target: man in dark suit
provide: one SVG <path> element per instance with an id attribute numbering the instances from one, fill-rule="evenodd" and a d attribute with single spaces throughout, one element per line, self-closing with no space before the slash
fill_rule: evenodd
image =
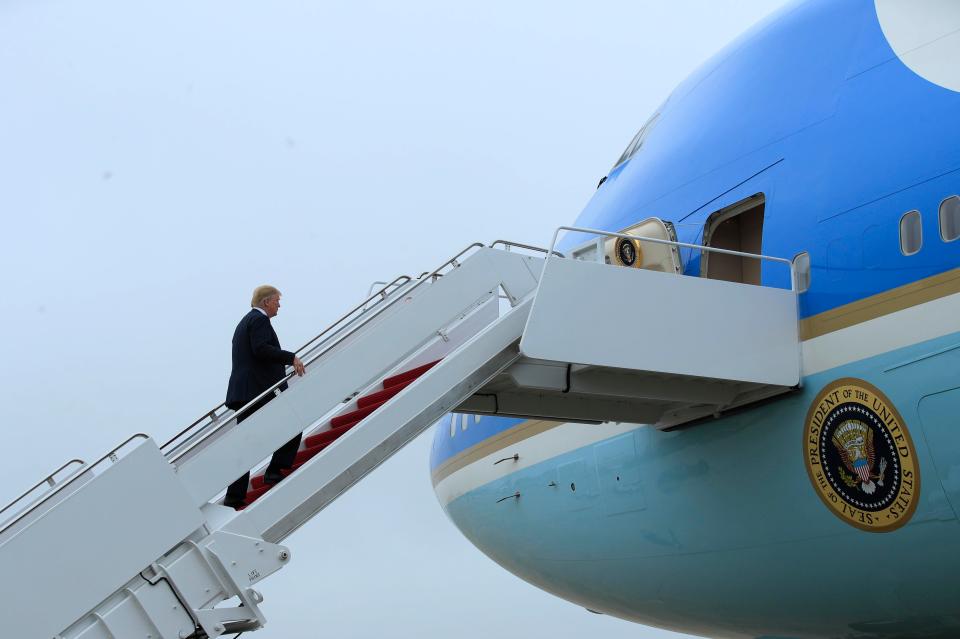
<path id="1" fill-rule="evenodd" d="M 281 292 L 272 286 L 260 286 L 255 289 L 251 303 L 252 309 L 240 321 L 235 330 L 232 342 L 232 368 L 225 402 L 228 408 L 238 410 L 285 377 L 286 366 L 292 366 L 298 375 L 304 375 L 304 365 L 294 353 L 281 349 L 279 340 L 269 320 L 279 312 Z M 274 452 L 264 476 L 265 483 L 278 483 L 283 477 L 282 470 L 290 468 L 293 464 L 301 439 L 299 434 Z M 248 472 L 228 487 L 224 505 L 236 508 L 243 505 L 247 491 L 250 473 Z M 237 417 L 239 424 L 275 397 L 272 391 Z M 285 383 L 278 388 L 281 392 L 287 388 Z"/>

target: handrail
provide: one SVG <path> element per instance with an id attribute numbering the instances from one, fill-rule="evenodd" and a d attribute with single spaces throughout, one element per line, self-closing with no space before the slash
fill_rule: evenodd
<path id="1" fill-rule="evenodd" d="M 308 349 L 311 345 L 322 337 L 330 332 L 338 325 L 343 322 L 351 315 L 361 309 L 361 315 L 367 311 L 366 304 L 375 299 L 380 297 L 380 301 L 385 300 L 389 295 L 388 289 L 394 287 L 398 289 L 408 282 L 413 281 L 411 277 L 407 275 L 400 275 L 390 282 L 385 284 L 383 288 L 371 295 L 335 322 L 326 328 L 296 351 L 294 353 L 299 353 Z"/>
<path id="2" fill-rule="evenodd" d="M 396 287 L 398 288 L 403 284 L 412 280 L 413 278 L 407 275 L 401 275 L 390 282 L 382 281 L 376 281 L 371 284 L 367 291 L 368 301 L 369 301 L 378 296 L 382 298 L 386 295 L 389 295 L 386 290 L 392 287 Z M 378 291 L 376 288 L 378 285 L 382 287 Z M 376 289 L 377 293 L 373 293 Z"/>
<path id="3" fill-rule="evenodd" d="M 242 407 L 214 428 L 188 444 L 184 449 L 176 452 L 171 451 L 172 457 L 168 460 L 174 464 L 191 451 L 233 422 L 263 398 L 272 393 L 291 380 L 295 373 L 291 372 L 286 375 L 269 388 Z M 363 319 L 364 314 L 357 318 L 359 322 L 351 327 L 343 334 L 336 337 L 332 344 L 327 345 L 320 351 L 310 356 L 308 360 L 303 363 L 305 367 L 316 361 L 328 352 L 335 346 L 365 326 L 374 318 L 403 298 L 396 297 L 375 307 L 376 312 Z M 452 264 L 455 268 L 459 266 L 459 259 L 474 248 L 484 248 L 485 244 L 477 242 L 471 244 L 441 265 L 426 277 L 419 278 L 414 285 L 405 290 L 404 297 L 428 281 L 432 281 L 443 270 Z"/>
<path id="4" fill-rule="evenodd" d="M 378 297 L 381 299 L 373 301 L 375 306 L 381 300 L 386 298 L 389 294 L 388 289 L 392 287 L 399 288 L 413 279 L 407 275 L 396 277 L 392 282 L 380 281 L 376 281 L 371 284 L 367 292 L 367 300 L 363 305 L 362 312 L 367 312 L 370 301 Z M 375 293 L 373 292 L 379 284 L 382 288 Z"/>
<path id="5" fill-rule="evenodd" d="M 389 283 L 384 282 L 385 286 L 377 292 L 369 296 L 365 300 L 330 325 L 295 351 L 296 355 L 306 350 L 318 340 L 343 322 L 358 310 L 362 310 L 361 316 L 369 310 L 374 308 L 389 295 L 388 290 L 392 287 L 399 288 L 411 281 L 412 277 L 402 274 Z M 193 431 L 200 424 L 208 421 L 212 423 L 223 415 L 218 416 L 216 412 L 225 407 L 225 401 L 221 403 L 205 413 L 171 438 L 160 447 L 163 452 Z M 374 305 L 367 309 L 366 305 L 377 299 Z"/>
<path id="6" fill-rule="evenodd" d="M 296 351 L 298 354 L 359 310 L 362 312 L 356 319 L 362 317 L 367 311 L 375 308 L 387 298 L 389 288 L 399 288 L 414 280 L 410 276 L 402 275 L 389 282 L 374 282 L 371 286 L 366 299 Z M 186 435 L 196 430 L 197 426 L 203 423 L 213 424 L 218 419 L 224 417 L 223 413 L 217 416 L 217 412 L 225 407 L 225 403 L 221 403 L 196 420 L 165 443 L 160 449 L 167 453 L 173 444 L 182 444 L 181 440 Z M 412 291 L 423 282 L 434 278 L 448 265 L 458 266 L 457 260 L 473 248 L 483 248 L 485 244 L 477 242 L 467 247 L 432 272 L 426 270 L 416 278 L 417 283 L 408 290 Z M 505 240 L 497 240 L 489 246 L 502 245 L 506 247 L 512 246 L 547 253 L 548 249 Z M 239 410 L 234 415 L 239 415 L 253 403 L 279 387 L 293 376 L 292 373 Z M 177 455 L 172 461 L 180 459 L 187 452 L 193 448 L 192 444 L 188 449 Z M 375 293 L 370 293 L 377 284 L 385 284 L 385 286 Z M 209 433 L 216 432 L 230 420 Z M 564 257 L 562 253 L 554 251 L 557 256 Z M 374 305 L 367 308 L 368 304 L 373 301 Z M 389 305 L 379 309 L 384 311 Z M 310 363 L 316 360 L 312 357 Z M 204 435 L 201 440 L 208 438 Z"/>
<path id="7" fill-rule="evenodd" d="M 371 296 L 376 286 L 380 285 L 384 286 L 388 285 L 388 282 L 379 280 L 371 283 L 369 287 L 367 292 L 368 298 Z"/>
<path id="8" fill-rule="evenodd" d="M 795 292 L 797 281 L 794 262 L 789 259 L 730 250 L 670 240 L 612 232 L 602 230 L 568 226 L 560 226 L 555 231 L 551 244 L 551 252 L 552 254 L 561 231 L 570 231 L 596 235 L 600 235 L 687 248 L 760 260 L 764 260 L 783 263 L 787 265 L 790 271 L 791 291 Z M 545 272 L 550 255 L 548 255 L 542 271 Z"/>
<path id="9" fill-rule="evenodd" d="M 490 248 L 494 248 L 499 244 L 504 244 L 505 250 L 509 251 L 511 246 L 514 247 L 526 249 L 549 254 L 551 250 L 540 247 L 506 240 L 499 239 L 490 244 Z M 566 257 L 563 253 L 554 250 L 553 253 L 562 258 Z"/>
<path id="10" fill-rule="evenodd" d="M 43 485 L 46 484 L 52 488 L 57 485 L 53 478 L 61 472 L 72 465 L 78 464 L 82 467 L 85 463 L 83 460 L 75 458 L 65 463 L 49 474 L 43 479 L 13 500 L 2 509 L 0 509 L 0 516 Z"/>
<path id="11" fill-rule="evenodd" d="M 8 521 L 0 525 L 0 536 L 13 526 L 63 490 L 75 482 L 87 473 L 74 473 L 69 479 L 61 483 L 41 499 Z M 138 433 L 131 436 L 115 447 L 92 464 L 86 467 L 86 471 L 91 471 L 107 459 L 117 461 L 116 453 L 133 441 L 137 439 L 142 439 L 146 440 L 150 437 L 143 433 Z M 72 460 L 69 464 L 77 460 Z"/>

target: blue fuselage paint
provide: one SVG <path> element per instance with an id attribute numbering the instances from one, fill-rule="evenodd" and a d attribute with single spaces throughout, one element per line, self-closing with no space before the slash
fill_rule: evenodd
<path id="1" fill-rule="evenodd" d="M 710 422 L 666 433 L 644 426 L 599 443 L 584 446 L 472 489 L 444 506 L 454 523 L 477 547 L 519 577 L 584 607 L 643 623 L 714 637 L 960 637 L 960 403 L 960 331 L 808 375 L 795 393 Z M 881 29 L 873 1 L 814 0 L 790 6 L 735 41 L 677 87 L 658 112 L 638 154 L 614 169 L 581 214 L 576 225 L 616 231 L 653 215 L 674 222 L 680 241 L 699 243 L 709 215 L 759 192 L 764 195 L 763 254 L 787 257 L 810 252 L 811 288 L 799 298 L 803 319 L 960 267 L 960 244 L 941 241 L 938 220 L 939 203 L 960 190 L 960 94 L 919 77 L 898 59 Z M 910 427 L 923 480 L 916 511 L 906 526 L 885 534 L 862 531 L 830 513 L 814 492 L 804 466 L 802 443 L 805 416 L 820 388 L 843 376 L 865 380 L 883 390 Z M 509 418 L 470 419 L 469 428 L 451 435 L 448 421 L 436 430 L 431 470 L 520 423 Z M 899 242 L 899 218 L 909 210 L 921 211 L 924 243 L 918 255 L 903 256 Z M 787 271 L 774 264 L 762 267 L 763 285 L 789 286 Z M 684 251 L 686 274 L 700 274 L 699 255 Z M 520 490 L 523 500 L 497 501 Z M 570 235 L 566 248 L 583 240 Z"/>

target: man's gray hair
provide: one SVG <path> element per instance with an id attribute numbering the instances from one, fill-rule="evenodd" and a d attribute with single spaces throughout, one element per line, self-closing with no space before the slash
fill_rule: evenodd
<path id="1" fill-rule="evenodd" d="M 276 295 L 281 295 L 281 292 L 277 288 L 270 285 L 262 285 L 255 288 L 252 296 L 251 307 L 260 307 L 262 303 Z"/>

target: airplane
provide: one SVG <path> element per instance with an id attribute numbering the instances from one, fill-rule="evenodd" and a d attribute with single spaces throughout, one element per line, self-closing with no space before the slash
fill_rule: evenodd
<path id="1" fill-rule="evenodd" d="M 440 505 L 457 528 L 481 551 L 518 577 L 593 612 L 696 635 L 759 639 L 956 637 L 960 631 L 958 436 L 952 418 L 960 395 L 957 246 L 960 235 L 960 132 L 953 120 L 960 102 L 960 5 L 944 0 L 808 0 L 790 5 L 743 35 L 678 86 L 635 135 L 573 225 L 559 228 L 545 248 L 504 241 L 471 245 L 434 270 L 391 280 L 297 351 L 308 368 L 302 379 L 289 375 L 238 412 L 215 406 L 162 445 L 137 432 L 95 461 L 70 460 L 0 511 L 0 570 L 17 581 L 4 598 L 4 632 L 25 639 L 208 638 L 256 632 L 266 621 L 257 584 L 291 562 L 287 537 L 421 432 L 436 424 L 430 470 Z M 278 484 L 264 482 L 264 457 L 301 431 L 305 436 L 295 464 Z M 223 506 L 223 488 L 251 468 L 254 472 L 242 507 Z"/>
<path id="2" fill-rule="evenodd" d="M 693 635 L 758 639 L 960 637 L 960 290 L 960 89 L 960 2 L 844 1 L 813 0 L 791 4 L 728 45 L 678 86 L 634 136 L 574 225 L 621 232 L 652 218 L 666 222 L 681 242 L 790 258 L 798 272 L 802 378 L 794 391 L 665 429 L 632 423 L 580 424 L 535 419 L 453 415 L 435 431 L 430 470 L 439 502 L 452 522 L 477 548 L 520 579 L 592 611 Z M 681 248 L 683 274 L 767 286 L 785 285 L 786 271 L 777 264 Z M 646 312 L 669 317 L 711 308 L 683 307 L 666 298 L 646 300 Z M 678 336 L 636 333 L 630 339 L 651 344 L 668 338 L 677 357 L 696 357 Z M 589 311 L 598 317 L 635 310 L 614 297 Z M 703 324 L 713 340 L 732 339 L 727 326 Z M 574 251 L 585 236 L 574 234 L 558 248 Z M 751 343 L 742 343 L 742 357 L 751 358 Z"/>

